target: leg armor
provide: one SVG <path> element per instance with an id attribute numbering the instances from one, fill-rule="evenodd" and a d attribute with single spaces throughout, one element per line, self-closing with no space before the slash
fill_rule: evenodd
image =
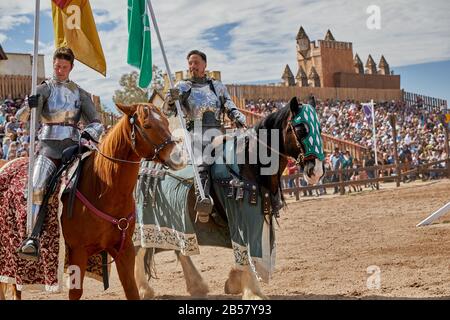
<path id="1" fill-rule="evenodd" d="M 39 211 L 43 201 L 48 182 L 53 174 L 58 169 L 51 159 L 40 154 L 36 159 L 34 166 L 32 183 L 33 187 L 33 191 L 32 200 L 33 204 L 32 209 L 32 229 L 35 226 Z M 38 239 L 32 236 L 24 241 L 19 249 L 19 256 L 25 259 L 36 261 L 39 255 L 39 244 Z"/>
<path id="2" fill-rule="evenodd" d="M 33 204 L 41 205 L 44 197 L 46 188 L 49 181 L 54 172 L 58 169 L 51 159 L 42 155 L 38 155 L 36 159 L 34 166 L 33 173 Z"/>

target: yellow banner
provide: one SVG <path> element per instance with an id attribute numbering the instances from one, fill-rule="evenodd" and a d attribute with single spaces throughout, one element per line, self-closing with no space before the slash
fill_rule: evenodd
<path id="1" fill-rule="evenodd" d="M 74 53 L 77 60 L 106 76 L 106 63 L 100 40 L 97 31 L 90 4 L 88 0 L 52 0 L 52 11 L 55 39 L 55 47 L 58 48 L 64 46 L 71 48 Z"/>

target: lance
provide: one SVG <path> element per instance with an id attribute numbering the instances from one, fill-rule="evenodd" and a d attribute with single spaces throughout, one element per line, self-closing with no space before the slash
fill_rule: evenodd
<path id="1" fill-rule="evenodd" d="M 203 202 L 206 198 L 204 190 L 193 154 L 191 140 L 189 133 L 187 132 L 185 123 L 183 119 L 184 115 L 181 108 L 180 104 L 178 100 L 176 100 L 175 103 L 177 111 L 177 116 L 182 127 L 184 136 L 184 140 L 188 154 L 192 163 L 195 181 L 197 185 L 200 197 Z M 174 83 L 172 77 L 172 75 L 164 47 L 157 23 L 155 14 L 150 0 L 147 0 L 147 4 L 158 40 L 160 45 L 161 50 L 169 80 L 170 88 L 173 89 L 174 87 Z"/>
<path id="2" fill-rule="evenodd" d="M 30 134 L 29 157 L 28 177 L 27 192 L 27 234 L 30 235 L 32 230 L 32 194 L 33 169 L 35 157 L 34 154 L 35 150 L 36 118 L 36 107 L 31 109 L 30 125 L 30 129 L 29 136 Z M 33 56 L 32 65 L 32 78 L 31 95 L 36 95 L 37 79 L 38 55 L 39 37 L 39 23 L 40 0 L 36 0 L 35 5 L 34 44 Z"/>

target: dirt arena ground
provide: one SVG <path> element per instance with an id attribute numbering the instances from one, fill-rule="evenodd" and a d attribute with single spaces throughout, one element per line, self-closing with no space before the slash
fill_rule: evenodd
<path id="1" fill-rule="evenodd" d="M 366 191 L 352 195 L 303 198 L 298 202 L 290 200 L 288 209 L 282 214 L 277 234 L 277 267 L 270 284 L 262 284 L 263 292 L 273 299 L 352 299 L 409 298 L 450 298 L 450 213 L 440 219 L 434 225 L 423 228 L 415 228 L 416 224 L 449 201 L 450 180 L 409 184 L 396 189 L 391 185 L 383 185 L 379 191 Z M 237 296 L 228 296 L 223 293 L 223 286 L 233 262 L 232 250 L 201 247 L 201 255 L 192 257 L 210 288 L 210 299 L 237 299 Z M 151 281 L 158 299 L 177 299 L 190 298 L 186 291 L 181 267 L 172 252 L 158 254 L 156 262 L 159 279 Z M 110 289 L 104 292 L 100 283 L 87 278 L 85 284 L 84 299 L 125 299 L 115 270 L 113 270 Z M 59 294 L 35 293 L 24 293 L 24 299 L 67 299 L 67 292 Z M 376 278 L 367 271 L 370 266 L 379 272 L 380 288 L 376 289 Z M 372 288 L 368 289 L 368 278 Z"/>

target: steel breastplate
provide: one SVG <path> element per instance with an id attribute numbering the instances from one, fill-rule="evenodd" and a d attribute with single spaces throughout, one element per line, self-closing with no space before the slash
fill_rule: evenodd
<path id="1" fill-rule="evenodd" d="M 58 140 L 71 139 L 75 141 L 79 141 L 79 134 L 78 129 L 74 127 L 79 121 L 81 117 L 81 106 L 80 91 L 77 85 L 73 81 L 61 82 L 51 80 L 46 83 L 50 89 L 50 95 L 42 110 L 41 121 L 43 125 L 39 138 L 49 140 Z"/>
<path id="2" fill-rule="evenodd" d="M 209 84 L 200 85 L 194 84 L 192 88 L 189 96 L 187 100 L 189 107 L 189 118 L 193 120 L 201 120 L 204 112 L 209 111 L 213 111 L 217 116 L 220 111 L 220 102 L 218 98 L 214 92 L 210 90 Z"/>
<path id="3" fill-rule="evenodd" d="M 76 84 L 70 81 L 68 82 L 62 83 L 54 81 L 49 81 L 48 84 L 50 88 L 50 95 L 46 103 L 43 107 L 42 116 L 43 123 L 66 123 L 75 124 L 79 121 L 81 113 L 81 106 L 80 91 Z"/>

